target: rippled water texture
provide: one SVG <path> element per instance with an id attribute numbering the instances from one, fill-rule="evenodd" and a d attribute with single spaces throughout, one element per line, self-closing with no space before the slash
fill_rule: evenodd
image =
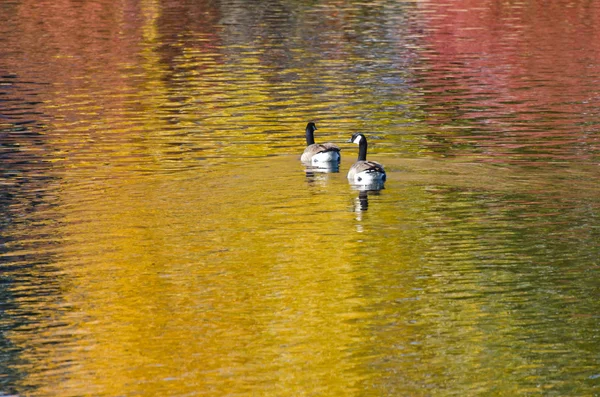
<path id="1" fill-rule="evenodd" d="M 0 361 L 0 395 L 5 396 L 589 396 L 600 394 L 600 132 L 600 3 L 581 0 L 535 1 L 466 0 L 390 1 L 99 0 L 95 1 L 8 0 L 0 2 Z M 365 193 L 350 187 L 345 175 L 358 154 L 357 146 L 345 142 L 357 131 L 369 138 L 369 158 L 385 164 L 388 179 L 383 190 Z M 339 173 L 307 172 L 298 159 L 305 145 L 304 128 L 311 119 L 318 124 L 317 142 L 331 141 L 343 147 Z"/>

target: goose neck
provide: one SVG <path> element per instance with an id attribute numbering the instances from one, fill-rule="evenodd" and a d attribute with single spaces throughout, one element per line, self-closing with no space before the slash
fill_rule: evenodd
<path id="1" fill-rule="evenodd" d="M 307 146 L 311 145 L 315 143 L 314 138 L 314 131 L 312 128 L 308 127 L 306 129 L 306 140 Z"/>
<path id="2" fill-rule="evenodd" d="M 359 145 L 359 150 L 358 161 L 366 161 L 367 155 L 367 143 L 366 139 L 363 138 L 360 142 Z"/>

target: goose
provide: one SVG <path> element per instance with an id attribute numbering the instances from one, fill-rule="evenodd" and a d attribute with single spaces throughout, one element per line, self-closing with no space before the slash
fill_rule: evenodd
<path id="1" fill-rule="evenodd" d="M 323 166 L 328 166 L 324 163 L 339 163 L 341 158 L 340 153 L 340 148 L 337 146 L 331 143 L 316 144 L 314 140 L 314 131 L 317 130 L 315 123 L 309 122 L 306 127 L 306 141 L 307 145 L 301 157 L 301 162 L 317 166 L 323 164 Z"/>
<path id="2" fill-rule="evenodd" d="M 374 161 L 367 161 L 367 141 L 365 136 L 360 133 L 354 133 L 350 141 L 348 141 L 359 145 L 359 152 L 358 159 L 350 168 L 347 176 L 350 183 L 357 185 L 379 185 L 384 183 L 386 179 L 386 174 L 383 165 Z"/>

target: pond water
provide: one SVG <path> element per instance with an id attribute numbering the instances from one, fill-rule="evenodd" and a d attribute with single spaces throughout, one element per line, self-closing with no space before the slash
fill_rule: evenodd
<path id="1" fill-rule="evenodd" d="M 533 1 L 468 0 L 394 1 L 99 0 L 95 1 L 5 0 L 0 5 L 0 296 L 0 396 L 415 396 L 520 395 L 600 395 L 600 32 L 600 3 L 579 0 Z M 359 149 L 346 142 L 357 131 L 369 138 L 369 158 L 384 163 L 389 178 L 381 191 L 361 192 L 350 186 L 345 176 Z M 308 173 L 299 161 L 307 121 L 317 122 L 316 142 L 334 141 L 343 149 L 339 173 Z"/>

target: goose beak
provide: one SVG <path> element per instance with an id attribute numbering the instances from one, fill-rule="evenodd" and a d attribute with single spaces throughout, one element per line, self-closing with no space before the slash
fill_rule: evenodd
<path id="1" fill-rule="evenodd" d="M 344 142 L 348 143 L 352 143 L 352 138 L 351 138 L 346 141 Z"/>

